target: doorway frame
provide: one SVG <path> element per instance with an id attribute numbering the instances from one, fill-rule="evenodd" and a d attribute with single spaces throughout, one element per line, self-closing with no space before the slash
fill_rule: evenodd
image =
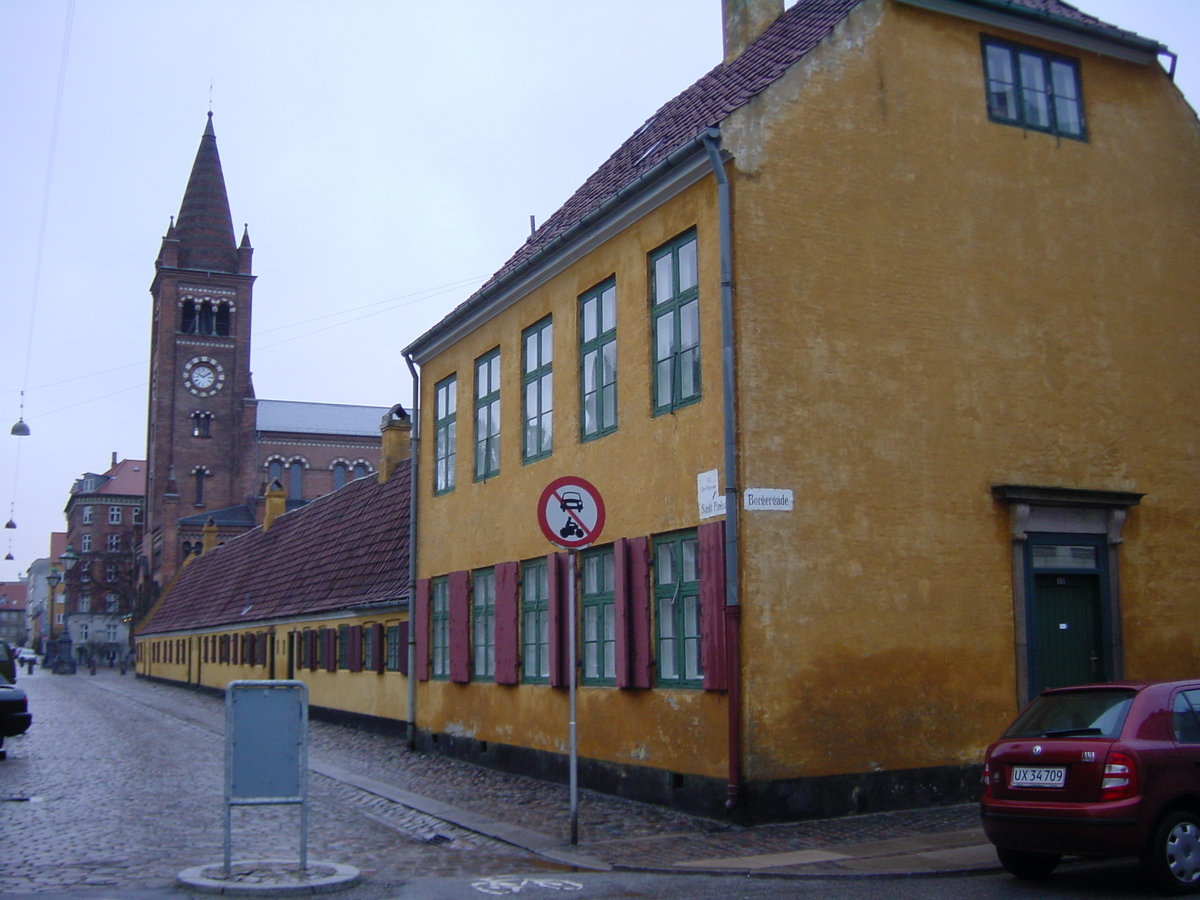
<path id="1" fill-rule="evenodd" d="M 1033 698 L 1033 669 L 1036 665 L 1032 643 L 1032 603 L 1034 599 L 1031 535 L 1033 544 L 1094 544 L 1098 549 L 1098 572 L 1100 576 L 1100 613 L 1106 676 L 1111 680 L 1120 680 L 1124 673 L 1124 663 L 1120 590 L 1119 548 L 1129 508 L 1138 505 L 1144 493 L 1025 485 L 1004 484 L 992 486 L 993 499 L 1008 506 L 1010 526 L 1016 687 L 1018 705 L 1022 706 Z"/>

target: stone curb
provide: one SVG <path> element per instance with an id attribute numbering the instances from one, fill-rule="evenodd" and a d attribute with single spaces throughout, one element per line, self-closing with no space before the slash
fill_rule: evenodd
<path id="1" fill-rule="evenodd" d="M 248 867 L 274 869 L 257 881 L 240 880 L 248 876 L 235 873 L 229 880 L 222 877 L 223 863 L 203 865 L 186 869 L 177 876 L 178 884 L 196 891 L 231 896 L 291 896 L 327 893 L 350 887 L 361 880 L 361 871 L 355 867 L 326 861 L 310 860 L 302 877 L 290 869 L 299 865 L 299 860 L 268 860 L 238 860 L 233 865 L 235 869 Z"/>

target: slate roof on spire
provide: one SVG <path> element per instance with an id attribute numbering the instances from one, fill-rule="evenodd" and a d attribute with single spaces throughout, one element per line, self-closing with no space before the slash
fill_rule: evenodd
<path id="1" fill-rule="evenodd" d="M 207 125 L 200 143 L 176 223 L 176 236 L 179 241 L 178 268 L 235 273 L 239 271 L 236 239 L 210 111 Z"/>

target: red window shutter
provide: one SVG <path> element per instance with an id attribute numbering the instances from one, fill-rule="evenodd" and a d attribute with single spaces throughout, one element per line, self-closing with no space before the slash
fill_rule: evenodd
<path id="1" fill-rule="evenodd" d="M 520 565 L 516 562 L 499 563 L 495 568 L 495 672 L 494 681 L 499 684 L 517 684 L 519 680 L 519 626 L 520 610 L 518 585 Z"/>
<path id="2" fill-rule="evenodd" d="M 372 649 L 372 657 L 374 664 L 374 672 L 379 673 L 386 672 L 386 655 L 385 626 L 381 623 L 376 623 L 371 626 L 370 638 Z"/>
<path id="3" fill-rule="evenodd" d="M 705 690 L 727 690 L 725 624 L 725 595 L 726 591 L 724 521 L 699 525 L 698 536 L 700 564 L 701 662 L 704 671 L 703 686 Z"/>
<path id="4" fill-rule="evenodd" d="M 419 579 L 416 584 L 415 621 L 416 632 L 415 663 L 418 679 L 425 682 L 429 679 L 430 662 L 429 655 L 431 608 L 431 579 Z M 401 653 L 405 661 L 402 665 L 402 669 L 407 675 L 407 652 L 405 648 Z"/>
<path id="5" fill-rule="evenodd" d="M 338 667 L 337 653 L 338 647 L 338 633 L 336 629 L 332 628 L 323 628 L 324 658 L 326 671 L 331 672 L 336 672 Z"/>
<path id="6" fill-rule="evenodd" d="M 569 685 L 568 620 L 567 554 L 557 553 L 547 557 L 549 632 L 549 684 L 555 687 L 565 687 Z"/>
<path id="7" fill-rule="evenodd" d="M 399 671 L 407 677 L 409 673 L 408 653 L 409 631 L 409 622 L 400 622 L 398 627 L 399 631 L 398 639 L 399 649 L 399 656 L 398 663 Z"/>
<path id="8" fill-rule="evenodd" d="M 450 680 L 457 683 L 466 683 L 470 681 L 470 636 L 471 616 L 470 573 L 466 571 L 452 572 L 448 577 L 449 608 L 448 613 L 450 665 Z"/>
<path id="9" fill-rule="evenodd" d="M 354 625 L 349 628 L 348 643 L 348 653 L 347 668 L 353 672 L 363 671 L 363 629 L 361 625 Z"/>
<path id="10" fill-rule="evenodd" d="M 615 657 L 615 684 L 622 689 L 632 687 L 631 680 L 631 622 L 629 576 L 629 540 L 621 537 L 614 543 L 614 579 Z"/>
<path id="11" fill-rule="evenodd" d="M 629 540 L 628 573 L 630 625 L 630 688 L 648 688 L 652 687 L 653 644 L 651 620 L 651 590 L 649 578 L 649 538 L 639 537 Z"/>

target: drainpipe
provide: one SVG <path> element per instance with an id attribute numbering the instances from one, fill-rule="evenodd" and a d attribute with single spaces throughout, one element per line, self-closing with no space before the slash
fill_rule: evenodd
<path id="1" fill-rule="evenodd" d="M 719 238 L 722 326 L 722 363 L 725 491 L 726 503 L 725 560 L 726 584 L 725 625 L 728 704 L 728 775 L 726 809 L 731 814 L 740 804 L 742 787 L 741 694 L 740 665 L 740 633 L 739 500 L 736 438 L 737 433 L 733 313 L 732 232 L 730 188 L 719 146 L 720 130 L 714 127 L 704 132 L 703 139 L 718 187 Z"/>
<path id="2" fill-rule="evenodd" d="M 417 734 L 416 720 L 417 708 L 416 636 L 416 617 L 415 612 L 417 573 L 417 541 L 418 467 L 421 420 L 418 409 L 420 377 L 409 353 L 403 355 L 412 377 L 413 391 L 411 410 L 412 417 L 410 468 L 409 555 L 408 612 L 409 620 L 407 653 L 408 669 L 408 683 L 406 745 L 410 751 L 416 750 Z"/>

